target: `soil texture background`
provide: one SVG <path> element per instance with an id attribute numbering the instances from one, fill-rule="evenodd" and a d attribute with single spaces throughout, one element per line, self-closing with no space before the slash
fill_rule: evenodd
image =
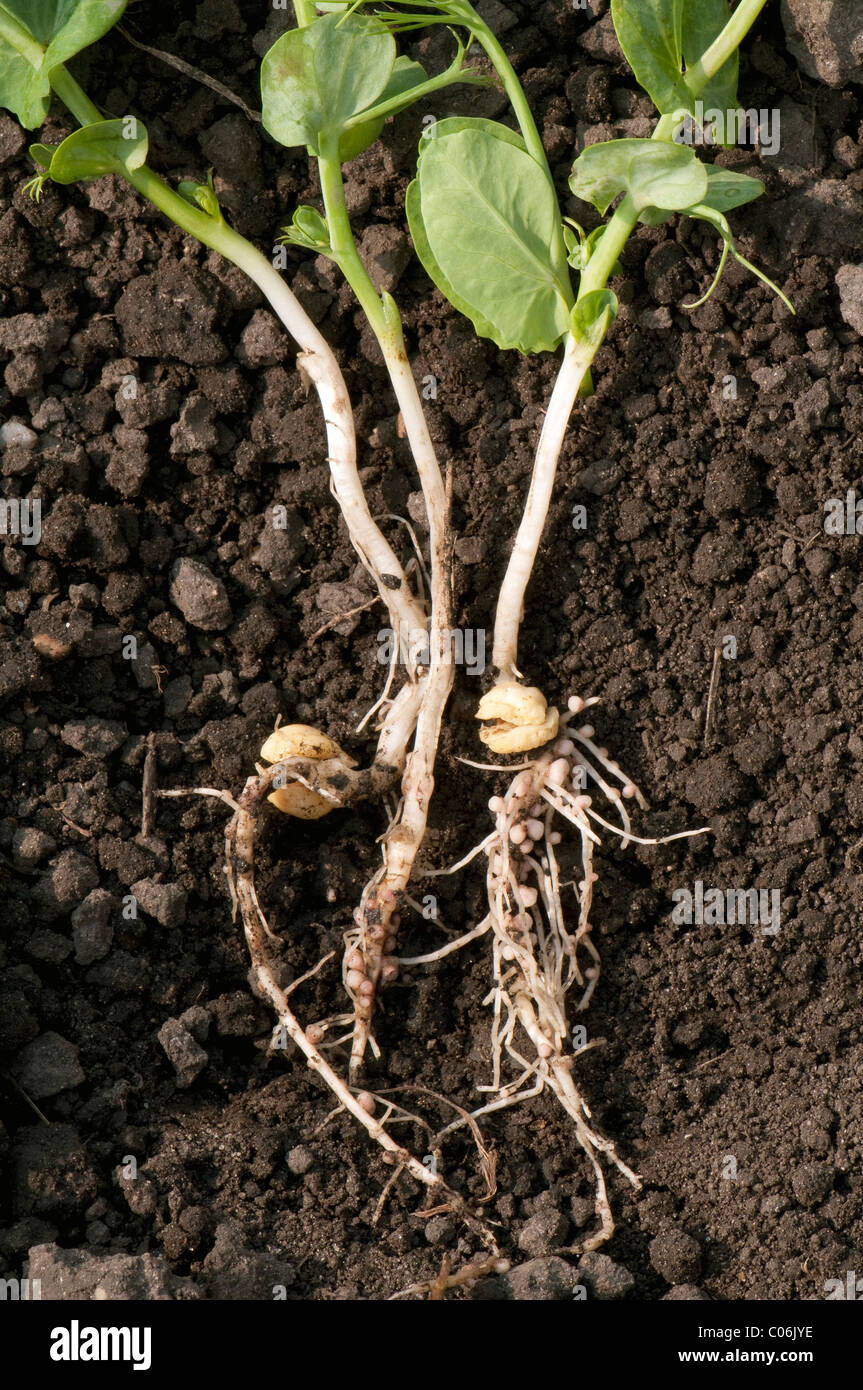
<path id="1" fill-rule="evenodd" d="M 222 863 L 226 808 L 214 799 L 160 801 L 153 835 L 140 838 L 141 778 L 148 734 L 155 733 L 160 785 L 240 790 L 276 717 L 318 725 L 363 761 L 374 741 L 353 731 L 381 690 L 380 612 L 331 499 L 322 419 L 295 366 L 295 349 L 249 282 L 112 179 L 26 197 L 29 135 L 0 115 L 0 416 L 24 424 L 0 455 L 4 497 L 42 500 L 40 544 L 1 535 L 0 786 L 2 1165 L 0 1273 L 42 1277 L 44 1298 L 103 1288 L 112 1296 L 206 1298 L 381 1299 L 478 1252 L 449 1216 L 422 1217 L 423 1193 L 403 1177 L 372 1224 L 389 1170 L 351 1122 L 292 1051 L 267 1052 L 273 1019 L 250 989 L 245 943 L 231 916 Z M 550 1096 L 485 1119 L 482 1131 L 497 1160 L 497 1195 L 483 1207 L 515 1269 L 474 1289 L 473 1298 L 589 1297 L 823 1299 L 826 1281 L 863 1268 L 863 1023 L 861 1015 L 863 592 L 859 536 L 824 532 L 825 502 L 861 485 L 863 278 L 863 87 L 830 87 L 804 74 L 788 51 L 778 6 L 770 6 L 742 51 L 741 104 L 783 114 L 778 154 L 738 147 L 720 161 L 766 179 L 767 194 L 735 215 L 742 251 L 781 283 L 797 314 L 735 265 L 705 307 L 686 313 L 717 267 L 717 237 L 690 219 L 636 233 L 625 253 L 620 316 L 596 362 L 596 394 L 573 417 L 522 629 L 521 667 L 554 703 L 597 694 L 596 731 L 651 801 L 636 829 L 648 837 L 709 824 L 710 835 L 657 848 L 603 844 L 593 917 L 603 972 L 583 1025 L 598 1045 L 576 1065 L 597 1128 L 644 1178 L 640 1194 L 608 1170 L 617 1233 L 598 1257 L 573 1253 L 594 1225 L 592 1176 L 567 1118 Z M 434 378 L 427 410 L 441 459 L 453 468 L 456 623 L 491 635 L 496 593 L 521 510 L 556 361 L 499 353 L 443 302 L 412 255 L 401 212 L 424 114 L 504 114 L 498 92 L 456 88 L 403 118 L 347 170 L 349 204 L 372 272 L 399 299 L 416 378 Z M 305 152 L 280 150 L 242 110 L 113 33 L 72 68 L 107 115 L 144 119 L 154 168 L 171 181 L 213 173 L 227 216 L 268 254 L 297 202 L 318 200 Z M 563 199 L 574 153 L 596 139 L 651 133 L 652 112 L 615 47 L 605 4 L 507 2 L 487 7 L 527 88 Z M 386 811 L 372 804 L 310 824 L 267 818 L 258 883 L 289 980 L 332 950 L 337 957 L 294 997 L 304 1022 L 339 1009 L 341 937 L 378 858 Z M 481 940 L 432 967 L 415 968 L 386 994 L 375 1088 L 424 1086 L 470 1108 L 489 1079 L 489 947 Z M 381 360 L 351 294 L 329 264 L 290 249 L 284 274 L 338 353 L 355 403 L 362 475 L 374 512 L 423 522 L 415 477 Z M 128 7 L 127 33 L 198 66 L 256 108 L 258 61 L 288 17 L 252 0 Z M 488 798 L 504 784 L 457 761 L 481 756 L 473 714 L 483 681 L 460 668 L 447 715 L 423 864 L 445 867 L 489 832 Z M 709 886 L 778 892 L 781 926 L 674 924 L 673 892 Z M 484 870 L 478 866 L 415 886 L 436 896 L 446 927 L 465 930 L 483 913 Z M 455 1135 L 444 1151 L 448 1180 L 478 1203 L 486 1191 L 471 1140 Z M 404 953 L 435 949 L 445 935 L 417 913 L 403 921 Z M 452 49 L 445 31 L 404 49 L 438 67 Z M 453 1113 L 432 1098 L 401 1091 L 397 1098 L 441 1126 Z M 73 125 L 57 103 L 41 140 L 55 144 Z M 422 1156 L 428 1134 L 403 1125 L 395 1133 Z M 566 842 L 562 877 L 577 874 L 576 844 Z M 407 559 L 407 531 L 395 520 L 389 532 Z M 715 650 L 718 685 L 705 729 Z M 595 225 L 571 196 L 567 212 Z"/>

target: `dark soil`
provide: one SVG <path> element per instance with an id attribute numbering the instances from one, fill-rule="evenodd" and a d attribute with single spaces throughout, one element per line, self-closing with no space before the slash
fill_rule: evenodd
<path id="1" fill-rule="evenodd" d="M 267 1054 L 272 1018 L 249 991 L 246 947 L 231 917 L 221 860 L 226 807 L 204 798 L 159 803 L 154 835 L 139 838 L 145 739 L 155 730 L 160 785 L 240 789 L 276 716 L 320 725 L 362 760 L 373 744 L 352 731 L 381 689 L 377 607 L 312 637 L 327 620 L 372 596 L 329 494 L 322 418 L 252 286 L 115 181 L 46 190 L 38 206 L 20 191 L 30 169 L 24 135 L 0 116 L 0 408 L 38 433 L 37 445 L 2 454 L 4 495 L 42 499 L 42 542 L 3 537 L 0 875 L 4 893 L 2 1273 L 19 1274 L 32 1246 L 142 1257 L 173 1296 L 201 1297 L 382 1298 L 478 1250 L 450 1219 L 419 1217 L 424 1195 L 403 1178 L 371 1224 L 388 1170 L 351 1120 L 330 1119 L 331 1097 L 291 1051 Z M 775 5 L 747 44 L 740 83 L 744 105 L 783 109 L 783 150 L 772 160 L 742 149 L 721 158 L 767 179 L 766 197 L 735 215 L 743 251 L 784 285 L 798 316 L 737 267 L 698 312 L 679 308 L 708 283 L 717 262 L 716 236 L 692 221 L 638 232 L 625 254 L 621 315 L 597 361 L 596 394 L 573 419 L 523 629 L 522 666 L 552 700 L 599 694 L 598 735 L 650 797 L 647 836 L 710 823 L 712 835 L 658 849 L 604 846 L 594 919 L 604 969 L 584 1024 L 603 1043 L 577 1066 L 597 1127 L 645 1178 L 640 1195 L 609 1172 L 617 1232 L 601 1262 L 536 1267 L 539 1292 L 661 1299 L 675 1285 L 715 1299 L 822 1299 L 826 1281 L 863 1268 L 861 940 L 863 802 L 860 537 L 824 533 L 824 502 L 860 485 L 863 341 L 840 317 L 836 271 L 863 258 L 862 89 L 833 90 L 802 76 L 788 55 Z M 555 361 L 521 359 L 479 342 L 406 257 L 401 206 L 424 113 L 415 111 L 349 168 L 349 200 L 370 257 L 385 248 L 417 375 L 438 380 L 428 411 L 442 459 L 453 466 L 458 624 L 491 632 L 495 591 L 519 516 Z M 268 251 L 297 201 L 316 199 L 304 153 L 280 151 L 236 107 L 113 35 L 74 69 L 106 113 L 146 119 L 154 168 L 170 179 L 214 175 L 236 227 Z M 563 197 L 572 154 L 588 140 L 649 132 L 650 109 L 590 16 L 562 0 L 506 3 L 503 33 L 543 128 Z M 340 941 L 378 856 L 384 808 L 370 805 L 311 825 L 267 820 L 259 883 L 289 971 L 301 974 Z M 377 1032 L 385 1056 L 375 1086 L 424 1085 L 470 1107 L 489 1076 L 488 950 L 482 941 L 392 988 Z M 594 1225 L 590 1168 L 554 1099 L 541 1097 L 483 1123 L 497 1158 L 497 1195 L 484 1209 L 514 1263 L 572 1248 Z M 286 274 L 341 358 L 357 411 L 364 480 L 375 512 L 418 516 L 415 479 L 381 363 L 350 294 L 328 266 L 291 250 Z M 126 15 L 130 33 L 198 65 L 255 105 L 257 60 L 286 17 L 250 0 L 181 1 Z M 460 671 L 448 713 L 424 863 L 445 866 L 485 835 L 495 778 L 456 761 L 479 756 L 473 714 L 480 681 Z M 782 927 L 674 925 L 672 892 L 704 885 L 779 890 Z M 447 927 L 467 928 L 482 910 L 483 875 L 475 868 L 415 888 L 437 894 Z M 171 596 L 171 570 L 182 556 L 203 564 L 221 590 L 208 618 L 187 622 Z M 445 1150 L 448 1179 L 476 1201 L 485 1193 L 474 1148 L 456 1136 Z M 296 996 L 307 1022 L 341 1007 L 336 959 Z M 497 93 L 453 90 L 427 111 L 502 112 Z M 403 930 L 409 955 L 445 939 L 418 915 Z M 42 1249 L 30 1269 L 44 1278 L 84 1259 Z M 203 574 L 186 565 L 183 605 L 192 619 Z M 452 1114 L 426 1097 L 402 1096 L 437 1126 Z M 707 693 L 717 646 L 720 683 L 705 737 Z M 56 142 L 72 125 L 57 105 L 43 139 Z M 480 1286 L 484 1296 L 525 1296 L 519 1281 Z M 275 543 L 268 510 L 285 504 L 290 524 Z M 428 1135 L 404 1125 L 396 1132 L 422 1156 Z M 449 41 L 441 34 L 412 51 L 439 59 Z M 575 505 L 587 507 L 587 531 L 572 528 Z"/>

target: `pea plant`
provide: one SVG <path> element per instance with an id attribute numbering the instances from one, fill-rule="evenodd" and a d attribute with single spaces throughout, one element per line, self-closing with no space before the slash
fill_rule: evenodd
<path id="1" fill-rule="evenodd" d="M 332 13 L 316 18 L 314 4 L 295 0 L 296 28 L 283 34 L 264 57 L 261 70 L 262 116 L 265 128 L 283 147 L 305 146 L 317 165 L 324 211 L 305 206 L 296 209 L 281 239 L 331 258 L 348 281 L 379 344 L 400 411 L 422 489 L 429 529 L 430 615 L 417 629 L 427 641 L 428 664 L 402 692 L 417 710 L 411 753 L 400 750 L 399 763 L 406 763 L 398 809 L 383 840 L 383 865 L 364 890 L 354 925 L 346 935 L 343 980 L 352 1004 L 352 1016 L 333 1020 L 352 1029 L 351 1074 L 356 1075 L 369 1045 L 378 1050 L 370 1030 L 377 985 L 398 973 L 394 955 L 401 895 L 405 893 L 425 831 L 441 722 L 454 677 L 450 651 L 450 543 L 446 489 L 406 351 L 399 312 L 392 295 L 375 287 L 359 254 L 346 207 L 342 166 L 379 138 L 385 119 L 454 82 L 484 83 L 488 80 L 464 67 L 465 47 L 459 40 L 452 64 L 441 74 L 430 79 L 420 64 L 398 54 L 389 28 L 377 17 Z M 399 709 L 399 697 L 389 702 L 389 681 L 383 698 L 391 710 Z M 395 628 L 401 639 L 393 644 L 393 665 L 400 651 L 402 629 Z M 283 761 L 279 776 L 290 771 Z"/>
<path id="2" fill-rule="evenodd" d="M 525 507 L 498 596 L 493 642 L 494 686 L 479 700 L 480 738 L 493 753 L 529 755 L 504 794 L 490 799 L 495 828 L 476 850 L 487 855 L 488 915 L 463 941 L 490 930 L 493 942 L 492 1033 L 492 1100 L 474 1115 L 507 1106 L 549 1087 L 571 1117 L 594 1170 L 600 1228 L 590 1243 L 601 1244 L 614 1230 L 599 1154 L 605 1153 L 637 1187 L 638 1179 L 590 1125 L 590 1110 L 574 1084 L 565 996 L 574 984 L 581 990 L 579 1008 L 586 1007 L 598 979 L 599 957 L 589 932 L 599 828 L 617 835 L 622 843 L 658 843 L 634 835 L 625 802 L 634 798 L 646 808 L 642 794 L 577 716 L 598 700 L 571 696 L 563 719 L 537 686 L 527 685 L 517 663 L 519 632 L 567 426 L 579 395 L 591 392 L 591 365 L 618 313 L 618 299 L 607 283 L 621 271 L 620 256 L 638 225 L 656 226 L 680 215 L 706 222 L 723 243 L 717 274 L 702 297 L 681 307 L 694 310 L 712 295 L 731 256 L 768 284 L 792 308 L 781 291 L 739 253 L 726 214 L 763 194 L 761 181 L 705 161 L 680 138 L 698 100 L 725 113 L 737 108 L 738 49 L 767 0 L 742 0 L 732 14 L 727 0 L 612 0 L 613 22 L 623 54 L 660 116 L 651 138 L 603 141 L 581 151 L 571 168 L 570 191 L 604 215 L 616 204 L 611 220 L 589 233 L 562 213 L 545 152 L 521 84 L 499 41 L 468 0 L 394 0 L 378 13 L 396 33 L 444 22 L 462 28 L 486 52 L 508 96 L 519 131 L 489 119 L 451 117 L 431 126 L 420 146 L 416 179 L 408 189 L 406 212 L 416 251 L 435 285 L 482 337 L 526 355 L 564 348 L 560 370 L 546 411 Z M 580 833 L 582 872 L 576 890 L 578 921 L 572 933 L 566 926 L 560 895 L 557 816 Z M 617 824 L 602 816 L 585 788 L 595 783 L 616 816 Z M 516 1080 L 503 1081 L 502 1053 L 516 1066 Z M 579 947 L 588 951 L 587 969 L 579 962 Z"/>
<path id="3" fill-rule="evenodd" d="M 723 244 L 716 277 L 690 310 L 710 297 L 731 256 L 767 282 L 737 249 L 727 215 L 763 193 L 761 181 L 702 160 L 680 137 L 699 100 L 722 111 L 737 105 L 738 49 L 767 0 L 741 0 L 732 13 L 726 0 L 611 0 L 621 50 L 660 115 L 652 138 L 602 141 L 575 157 L 569 188 L 608 220 L 589 233 L 564 215 L 527 96 L 498 38 L 468 0 L 294 1 L 295 23 L 264 56 L 261 68 L 262 120 L 267 133 L 285 149 L 305 148 L 318 173 L 322 207 L 297 207 L 282 242 L 330 259 L 346 279 L 381 349 L 422 490 L 429 533 L 427 586 L 424 556 L 404 565 L 371 513 L 360 481 L 352 406 L 335 354 L 271 262 L 225 222 L 211 176 L 171 188 L 147 166 L 147 132 L 138 117 L 105 119 L 65 66 L 120 19 L 127 0 L 0 0 L 0 101 L 30 130 L 43 125 L 54 93 L 81 126 L 57 146 L 32 145 L 37 171 L 27 188 L 37 200 L 45 186 L 117 174 L 183 229 L 251 276 L 301 350 L 298 363 L 322 404 L 333 492 L 358 555 L 374 580 L 394 632 L 426 635 L 425 656 L 408 653 L 406 682 L 394 693 L 398 641 L 383 694 L 366 719 L 380 713 L 376 753 L 362 769 L 324 732 L 297 723 L 274 730 L 240 796 L 208 787 L 160 792 L 161 796 L 216 795 L 234 812 L 225 833 L 227 879 L 262 991 L 314 1070 L 385 1152 L 397 1174 L 406 1170 L 464 1219 L 496 1257 L 496 1240 L 443 1179 L 392 1138 L 386 1124 L 414 1117 L 360 1088 L 360 1072 L 367 1050 L 379 1055 L 372 1027 L 378 991 L 405 965 L 428 964 L 484 935 L 492 941 L 492 1073 L 484 1104 L 437 1135 L 468 1123 L 484 1154 L 475 1119 L 550 1088 L 569 1116 L 594 1170 L 599 1227 L 582 1248 L 598 1247 L 614 1229 L 601 1159 L 607 1158 L 637 1187 L 639 1179 L 595 1128 L 575 1080 L 567 997 L 575 986 L 583 1010 L 596 986 L 601 962 L 590 934 L 599 831 L 637 843 L 627 806 L 645 799 L 580 716 L 598 700 L 572 696 L 563 715 L 518 668 L 518 637 L 567 428 L 579 397 L 591 392 L 593 361 L 619 311 L 610 283 L 635 229 L 686 216 L 712 226 Z M 477 926 L 436 951 L 410 958 L 397 956 L 400 919 L 426 828 L 440 728 L 453 681 L 449 641 L 452 603 L 448 492 L 412 373 L 397 303 L 374 284 L 360 257 L 346 205 L 342 167 L 378 139 L 387 120 L 450 85 L 501 83 L 517 126 L 456 115 L 434 123 L 423 140 L 404 209 L 417 255 L 434 284 L 483 338 L 526 355 L 562 351 L 559 372 L 545 414 L 526 502 L 497 599 L 493 648 L 494 682 L 479 701 L 480 738 L 491 754 L 520 758 L 514 766 L 471 764 L 510 776 L 506 791 L 489 799 L 494 827 L 456 869 L 485 854 L 488 912 Z M 382 841 L 382 864 L 365 888 L 346 936 L 342 975 L 351 1010 L 303 1027 L 289 998 L 308 976 L 282 989 L 274 962 L 274 937 L 255 891 L 254 868 L 265 804 L 304 820 L 367 798 L 382 800 L 396 786 L 401 796 Z M 436 76 L 397 52 L 396 35 L 447 25 L 456 43 L 452 63 Z M 566 925 L 558 854 L 563 820 L 578 832 L 581 860 L 574 927 Z M 323 1054 L 350 1043 L 347 1078 Z M 492 64 L 492 78 L 466 64 L 477 45 Z M 586 789 L 592 785 L 607 803 L 603 815 Z"/>
<path id="4" fill-rule="evenodd" d="M 296 3 L 297 28 L 276 44 L 261 68 L 266 128 L 284 145 L 305 144 L 319 165 L 326 214 L 299 207 L 282 240 L 331 257 L 342 268 L 379 340 L 405 424 L 428 510 L 431 558 L 430 611 L 420 586 L 415 594 L 408 574 L 370 512 L 358 474 L 355 429 L 349 395 L 335 355 L 270 261 L 229 226 L 222 214 L 210 174 L 206 183 L 184 179 L 175 191 L 147 166 L 147 130 L 136 116 L 106 120 L 64 65 L 103 36 L 121 18 L 127 0 L 10 0 L 0 4 L 0 101 L 30 130 L 44 124 L 52 96 L 58 96 L 81 127 L 56 146 L 35 143 L 30 151 L 38 170 L 25 189 L 38 202 L 47 181 L 64 185 L 112 174 L 122 178 L 183 230 L 228 259 L 253 280 L 302 350 L 297 365 L 317 391 L 325 422 L 332 487 L 354 548 L 374 579 L 395 633 L 410 635 L 408 681 L 394 698 L 389 698 L 393 669 L 380 704 L 384 708 L 374 760 L 361 770 L 329 737 L 301 724 L 275 730 L 260 752 L 264 761 L 237 800 L 224 790 L 196 788 L 157 792 L 158 796 L 216 795 L 235 812 L 225 834 L 226 866 L 235 915 L 240 914 L 260 987 L 278 1013 L 277 1037 L 286 1029 L 341 1102 L 384 1149 L 392 1162 L 444 1197 L 494 1252 L 496 1242 L 437 1173 L 391 1139 L 369 1093 L 347 1084 L 317 1050 L 332 1023 L 349 1024 L 353 1038 L 351 1071 L 355 1073 L 369 1044 L 377 1051 L 370 1029 L 376 987 L 398 973 L 394 955 L 399 903 L 424 834 L 441 718 L 453 680 L 448 645 L 449 555 L 446 493 L 407 358 L 398 310 L 391 296 L 376 291 L 359 256 L 345 206 L 341 166 L 377 139 L 388 117 L 452 82 L 487 82 L 464 68 L 464 45 L 446 72 L 429 79 L 420 65 L 397 56 L 393 35 L 374 17 L 315 16 L 315 6 Z M 265 799 L 292 816 L 308 820 L 367 797 L 384 798 L 404 772 L 400 802 L 385 839 L 383 868 L 368 887 L 347 938 L 343 975 L 354 1012 L 303 1029 L 290 1008 L 288 991 L 279 988 L 268 942 L 274 939 L 257 898 L 253 875 L 258 826 Z M 430 627 L 426 658 L 414 657 L 414 641 Z"/>

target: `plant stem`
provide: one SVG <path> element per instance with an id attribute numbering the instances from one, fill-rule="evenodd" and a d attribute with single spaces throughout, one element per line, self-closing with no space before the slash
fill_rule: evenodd
<path id="1" fill-rule="evenodd" d="M 569 420 L 580 388 L 595 354 L 595 349 L 567 335 L 563 360 L 544 421 L 524 511 L 499 595 L 494 626 L 493 663 L 503 679 L 511 679 L 517 676 L 517 645 L 526 589 L 533 569 L 553 489 L 558 461 Z"/>
<path id="2" fill-rule="evenodd" d="M 721 69 L 729 58 L 735 53 L 768 0 L 742 0 L 717 38 L 694 65 L 687 69 L 684 80 L 693 97 L 699 96 L 707 82 Z"/>
<path id="3" fill-rule="evenodd" d="M 4 9 L 0 7 L 0 36 L 26 60 L 33 68 L 38 69 L 41 65 L 45 51 L 44 47 L 35 40 L 18 21 Z"/>
<path id="4" fill-rule="evenodd" d="M 434 767 L 443 714 L 454 681 L 449 639 L 450 615 L 450 560 L 447 519 L 448 503 L 443 480 L 406 350 L 398 311 L 392 298 L 379 296 L 358 253 L 346 206 L 341 168 L 335 137 L 324 141 L 318 167 L 333 257 L 352 287 L 382 350 L 420 481 L 428 517 L 431 579 L 431 614 L 429 628 L 429 667 L 412 750 L 406 760 L 400 812 L 384 839 L 384 872 L 363 896 L 360 948 L 364 956 L 366 977 L 376 986 L 381 972 L 386 935 L 394 934 L 391 918 L 407 885 L 426 829 L 428 808 L 434 788 Z M 369 1035 L 375 996 L 355 998 L 356 1021 L 351 1060 L 352 1074 L 361 1066 Z"/>
<path id="5" fill-rule="evenodd" d="M 299 364 L 315 385 L 323 409 L 334 489 L 354 546 L 374 576 L 381 596 L 393 623 L 422 624 L 425 616 L 415 600 L 400 562 L 370 514 L 357 470 L 353 413 L 348 393 L 335 354 L 269 260 L 220 218 L 215 218 L 189 204 L 146 165 L 123 174 L 131 185 L 176 224 L 245 272 L 260 289 L 285 327 L 302 348 Z M 62 64 L 50 73 L 51 86 L 82 126 L 103 120 L 102 115 Z"/>
<path id="6" fill-rule="evenodd" d="M 580 368 L 581 357 L 571 334 L 567 336 L 563 361 L 540 438 L 526 506 L 500 592 L 496 614 L 493 653 L 494 664 L 504 679 L 517 673 L 517 644 L 525 597 L 552 494 L 558 460 L 569 418 L 595 352 L 591 352 L 584 370 Z M 579 281 L 578 301 L 591 292 L 603 289 L 638 222 L 639 212 L 630 194 L 622 198 Z M 686 75 L 686 84 L 696 98 L 710 79 L 736 51 L 767 0 L 742 0 L 719 36 Z M 522 89 L 505 55 L 484 45 L 500 73 L 521 125 L 520 107 L 515 102 L 516 91 L 524 101 Z M 655 140 L 672 140 L 676 124 L 674 113 L 662 115 L 651 137 Z M 528 142 L 528 127 L 522 126 L 524 137 Z"/>

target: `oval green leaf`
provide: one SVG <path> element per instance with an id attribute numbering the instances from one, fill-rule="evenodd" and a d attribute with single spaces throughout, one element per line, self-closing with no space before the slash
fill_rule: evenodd
<path id="1" fill-rule="evenodd" d="M 280 37 L 264 56 L 261 68 L 262 118 L 265 129 L 283 146 L 307 145 L 314 154 L 321 154 L 321 138 L 327 134 L 338 134 L 345 122 L 378 101 L 392 76 L 396 58 L 395 40 L 380 20 L 355 14 L 343 19 L 331 13 L 304 28 L 291 30 Z"/>
<path id="2" fill-rule="evenodd" d="M 428 80 L 428 76 L 421 64 L 400 55 L 396 60 L 389 79 L 383 91 L 375 101 L 376 105 L 403 95 Z M 383 129 L 386 117 L 377 117 L 345 131 L 339 142 L 339 160 L 344 164 L 355 158 L 378 139 Z"/>
<path id="3" fill-rule="evenodd" d="M 458 130 L 441 133 L 442 121 L 433 138 L 422 141 L 417 178 L 408 190 L 407 215 L 417 253 L 430 276 L 451 303 L 472 321 L 478 333 L 505 349 L 516 348 L 526 354 L 555 348 L 568 330 L 570 290 L 557 280 L 548 251 L 559 214 L 556 196 L 540 166 L 525 152 L 512 132 L 491 122 L 464 122 Z"/>
<path id="4" fill-rule="evenodd" d="M 718 212 L 723 213 L 754 200 L 763 194 L 765 187 L 761 180 L 723 168 L 715 166 L 707 166 L 708 182 L 708 189 L 703 202 Z"/>
<path id="5" fill-rule="evenodd" d="M 571 332 L 578 342 L 588 345 L 593 351 L 597 350 L 619 311 L 619 302 L 613 291 L 606 288 L 590 292 L 578 300 L 570 315 L 570 324 Z"/>
<path id="6" fill-rule="evenodd" d="M 680 211 L 703 200 L 708 188 L 707 170 L 691 148 L 663 141 L 635 138 L 596 143 L 584 150 L 574 163 L 569 185 L 576 196 L 592 203 L 603 215 L 620 192 L 631 195 L 638 210 L 656 208 L 665 211 Z"/>
<path id="7" fill-rule="evenodd" d="M 47 177 L 58 184 L 70 184 L 82 179 L 96 178 L 108 174 L 134 170 L 142 166 L 147 158 L 148 138 L 144 124 L 133 117 L 90 124 L 74 132 L 55 148 L 39 145 L 31 147 L 31 155 L 44 166 L 46 152 L 50 151 L 52 156 L 47 167 Z"/>

